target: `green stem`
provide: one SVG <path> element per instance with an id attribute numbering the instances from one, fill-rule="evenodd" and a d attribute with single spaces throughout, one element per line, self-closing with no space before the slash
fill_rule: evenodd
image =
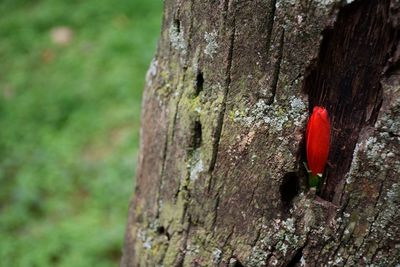
<path id="1" fill-rule="evenodd" d="M 317 190 L 319 189 L 320 179 L 321 178 L 317 175 L 313 175 L 310 171 L 309 175 L 309 179 L 308 180 L 309 186 L 310 188 L 314 187 L 318 189 Z"/>
<path id="2" fill-rule="evenodd" d="M 308 175 L 308 184 L 310 188 L 316 188 L 316 191 L 319 192 L 323 183 L 323 179 L 322 174 L 318 175 L 313 175 L 311 171 L 309 170 L 306 162 L 303 162 L 304 165 L 307 171 Z"/>

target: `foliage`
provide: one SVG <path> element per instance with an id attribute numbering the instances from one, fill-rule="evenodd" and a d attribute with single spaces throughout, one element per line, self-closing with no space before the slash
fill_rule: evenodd
<path id="1" fill-rule="evenodd" d="M 0 4 L 0 160 L 0 266 L 115 266 L 119 261 L 134 173 L 137 149 L 141 95 L 146 70 L 155 49 L 161 18 L 162 0 L 87 0 L 38 0 L 34 1 L 14 0 L 2 0 Z M 62 25 L 70 31 L 72 38 L 63 43 L 56 42 L 53 35 Z"/>

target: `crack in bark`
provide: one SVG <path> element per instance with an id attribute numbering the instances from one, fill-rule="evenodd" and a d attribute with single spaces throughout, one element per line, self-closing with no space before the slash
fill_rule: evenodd
<path id="1" fill-rule="evenodd" d="M 182 98 L 183 92 L 182 92 L 178 95 L 178 99 L 175 107 L 172 125 L 171 140 L 172 142 L 175 136 L 175 131 L 177 119 L 179 111 L 179 106 Z M 178 183 L 177 191 L 175 194 L 174 203 L 176 203 L 177 198 L 179 194 L 180 190 L 181 182 L 179 178 Z M 165 178 L 164 177 L 165 165 L 165 160 L 163 161 L 162 170 L 162 174 L 161 179 Z M 183 82 L 185 78 L 185 73 L 182 81 Z M 167 141 L 167 145 L 168 147 L 168 143 Z M 168 135 L 168 132 L 167 133 Z"/>
<path id="2" fill-rule="evenodd" d="M 221 255 L 219 261 L 218 260 L 217 264 L 220 264 L 223 257 L 225 251 L 224 250 L 226 246 L 230 240 L 233 235 L 235 230 L 235 226 L 233 226 L 232 225 L 231 230 L 228 235 L 225 239 L 221 247 Z M 230 257 L 232 257 L 232 253 L 231 252 Z"/>
<path id="3" fill-rule="evenodd" d="M 217 195 L 215 198 L 216 200 L 215 199 L 215 204 L 213 208 L 213 212 L 214 216 L 211 224 L 211 229 L 209 230 L 211 230 L 214 236 L 214 229 L 217 221 L 218 213 L 218 212 L 220 197 L 218 192 Z"/>
<path id="4" fill-rule="evenodd" d="M 267 33 L 266 45 L 267 57 L 269 55 L 271 47 L 272 33 L 274 25 L 275 20 L 276 6 L 276 0 L 270 0 L 270 13 L 269 11 L 268 16 Z"/>
<path id="5" fill-rule="evenodd" d="M 256 237 L 255 238 L 251 245 L 253 247 L 256 245 L 259 240 L 261 236 L 262 227 L 258 228 L 260 229 L 257 229 Z"/>
<path id="6" fill-rule="evenodd" d="M 296 259 L 296 255 L 299 250 L 302 254 L 302 252 L 307 245 L 309 236 L 309 233 L 307 233 L 305 237 L 305 240 L 303 244 L 295 250 L 297 252 L 295 252 L 290 260 L 287 265 L 284 266 L 287 267 L 293 267 L 297 265 L 289 265 L 293 262 L 291 261 L 295 261 L 292 263 L 295 264 L 297 263 Z M 273 257 L 271 256 L 275 256 L 278 260 L 282 258 L 283 257 L 279 257 L 279 255 L 273 253 L 276 251 L 276 245 L 280 242 L 282 242 L 286 239 L 284 238 L 281 239 L 277 239 L 279 240 L 272 246 L 270 255 L 269 255 L 265 261 L 266 262 L 267 262 Z M 287 258 L 283 259 L 285 260 Z M 285 256 L 286 258 L 286 255 L 284 255 Z M 301 258 L 300 256 L 300 258 L 299 261 Z"/>
<path id="7" fill-rule="evenodd" d="M 283 235 L 282 238 L 278 238 L 274 244 L 270 244 L 270 249 L 265 250 L 269 253 L 267 256 L 264 262 L 265 263 L 267 263 L 274 255 L 277 259 L 281 259 L 282 258 L 277 256 L 279 255 L 273 253 L 276 251 L 276 246 L 280 243 L 278 242 L 283 242 L 285 241 L 285 237 Z M 311 231 L 307 232 L 304 238 L 304 243 L 298 248 L 296 250 L 297 252 L 300 248 L 302 252 L 303 250 L 307 245 L 309 241 L 309 238 L 310 232 Z"/>
<path id="8" fill-rule="evenodd" d="M 186 255 L 188 239 L 189 234 L 191 226 L 191 220 L 190 216 L 189 216 L 187 224 L 183 231 L 183 240 L 179 255 L 177 257 L 175 262 L 173 266 L 176 267 L 183 267 L 184 262 Z"/>
<path id="9" fill-rule="evenodd" d="M 382 249 L 380 246 L 380 242 L 379 241 L 378 246 L 372 255 L 371 258 L 370 262 L 373 263 L 375 258 Z"/>
<path id="10" fill-rule="evenodd" d="M 298 248 L 294 254 L 291 259 L 286 266 L 287 267 L 295 267 L 300 262 L 303 255 L 303 251 L 307 244 L 307 241 L 302 247 Z"/>
<path id="11" fill-rule="evenodd" d="M 188 30 L 188 37 L 189 43 L 188 41 L 187 47 L 187 51 L 191 51 L 191 48 L 192 42 L 190 42 L 191 39 L 192 41 L 193 31 L 193 23 L 194 19 L 193 12 L 194 14 L 193 8 L 194 4 L 194 0 L 190 0 L 190 20 Z M 188 55 L 191 53 L 187 53 L 185 60 L 185 68 L 187 68 L 187 65 L 189 61 L 190 56 Z"/>
<path id="12" fill-rule="evenodd" d="M 159 181 L 156 199 L 157 210 L 156 208 L 156 219 L 158 219 L 160 214 L 160 210 L 161 192 L 162 188 L 163 180 L 167 155 L 168 145 L 168 128 L 170 127 L 167 127 L 167 130 L 165 140 L 163 146 L 162 162 L 160 174 L 160 181 Z"/>
<path id="13" fill-rule="evenodd" d="M 340 237 L 337 239 L 340 240 L 339 243 L 338 243 L 336 248 L 329 258 L 334 259 L 335 257 L 338 253 L 345 241 L 343 239 L 344 233 L 346 230 L 346 226 L 344 226 L 344 228 L 342 232 L 340 233 Z M 346 243 L 347 245 L 347 242 Z"/>
<path id="14" fill-rule="evenodd" d="M 349 259 L 351 256 L 350 254 L 349 256 L 347 256 L 343 262 L 343 266 L 347 266 L 347 263 Z"/>
<path id="15" fill-rule="evenodd" d="M 229 233 L 224 242 L 222 246 L 224 248 L 226 246 L 233 235 L 235 230 L 235 226 L 232 226 L 230 233 Z"/>
<path id="16" fill-rule="evenodd" d="M 231 81 L 231 72 L 233 57 L 235 34 L 236 34 L 235 9 L 232 15 L 233 19 L 232 24 L 232 28 L 230 36 L 230 44 L 227 57 L 226 77 L 225 84 L 224 92 L 221 110 L 218 116 L 216 129 L 215 132 L 212 149 L 212 154 L 208 171 L 211 175 L 209 180 L 208 189 L 208 193 L 210 192 L 212 184 L 212 174 L 215 168 L 221 135 L 222 133 L 223 123 L 225 115 L 226 103 Z M 225 7 L 229 9 L 229 4 Z M 228 0 L 230 4 L 231 0 Z M 225 11 L 228 12 L 228 10 Z"/>
<path id="17" fill-rule="evenodd" d="M 249 203 L 248 204 L 247 208 L 250 208 L 250 206 L 252 203 L 254 199 L 255 193 L 257 189 L 258 187 L 259 189 L 259 185 L 262 181 L 263 182 L 260 178 L 259 181 L 258 179 L 253 189 L 251 194 Z"/>
<path id="18" fill-rule="evenodd" d="M 390 137 L 396 137 L 396 138 L 400 137 L 400 135 L 395 133 L 391 131 L 381 129 L 377 129 L 378 132 L 381 133 L 385 133 L 389 134 Z"/>
<path id="19" fill-rule="evenodd" d="M 163 263 L 165 258 L 167 254 L 167 249 L 165 249 L 161 255 L 159 262 L 159 264 L 162 264 Z M 167 236 L 168 242 L 171 240 L 174 234 L 174 232 L 170 235 L 169 236 L 168 232 L 170 225 L 168 224 L 169 225 L 165 228 L 165 232 Z"/>
<path id="20" fill-rule="evenodd" d="M 293 86 L 296 81 L 302 77 L 303 77 L 303 74 L 302 73 L 298 73 L 298 74 L 290 83 L 291 86 Z"/>
<path id="21" fill-rule="evenodd" d="M 271 256 L 275 256 L 274 253 L 276 250 L 276 246 L 280 240 L 279 241 L 275 243 L 275 244 L 270 247 L 272 248 L 267 250 L 268 252 L 269 253 L 264 261 L 264 265 L 265 264 L 273 257 Z"/>
<path id="22" fill-rule="evenodd" d="M 346 181 L 345 184 L 344 184 L 340 193 L 341 194 L 338 201 L 337 205 L 341 206 L 342 204 L 343 198 L 345 195 L 346 189 L 348 185 L 348 184 Z M 350 201 L 347 198 L 346 202 Z M 353 159 L 351 163 L 352 165 L 353 161 Z M 348 171 L 348 173 L 346 175 L 350 173 Z"/>
<path id="23" fill-rule="evenodd" d="M 281 65 L 283 57 L 284 39 L 285 33 L 285 29 L 283 28 L 282 27 L 279 42 L 279 47 L 277 56 L 277 60 L 274 65 L 274 70 L 272 75 L 271 92 L 271 96 L 269 100 L 267 102 L 268 105 L 270 105 L 274 102 L 278 83 L 279 79 Z"/>

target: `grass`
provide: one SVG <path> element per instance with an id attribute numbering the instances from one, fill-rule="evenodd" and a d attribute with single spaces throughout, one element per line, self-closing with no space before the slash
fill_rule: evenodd
<path id="1" fill-rule="evenodd" d="M 155 49 L 160 27 L 162 0 L 68 0 L 2 0 L 0 4 L 0 224 L 0 266 L 75 266 L 116 266 L 120 259 L 129 201 L 132 193 L 138 143 L 141 96 L 145 73 Z M 52 37 L 52 31 L 61 25 L 72 31 L 73 37 L 64 44 L 55 43 Z"/>

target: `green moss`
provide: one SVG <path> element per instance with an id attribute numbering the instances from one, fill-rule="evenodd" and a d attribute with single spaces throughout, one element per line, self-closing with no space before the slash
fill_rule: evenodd
<path id="1" fill-rule="evenodd" d="M 159 78 L 161 81 L 162 86 L 158 88 L 156 92 L 159 97 L 163 100 L 169 99 L 170 95 L 175 93 L 175 96 L 179 96 L 180 92 L 179 91 L 179 87 L 178 87 L 182 78 L 182 75 L 178 75 L 180 74 L 180 68 L 179 64 L 174 61 L 170 61 L 167 66 L 158 66 L 159 73 L 157 77 L 159 76 Z M 177 97 L 172 98 L 173 99 Z"/>
<path id="2" fill-rule="evenodd" d="M 172 236 L 167 249 L 163 263 L 164 266 L 174 266 L 174 264 L 176 261 L 179 255 L 182 253 L 181 249 L 183 240 L 183 236 L 179 234 L 176 234 Z"/>

